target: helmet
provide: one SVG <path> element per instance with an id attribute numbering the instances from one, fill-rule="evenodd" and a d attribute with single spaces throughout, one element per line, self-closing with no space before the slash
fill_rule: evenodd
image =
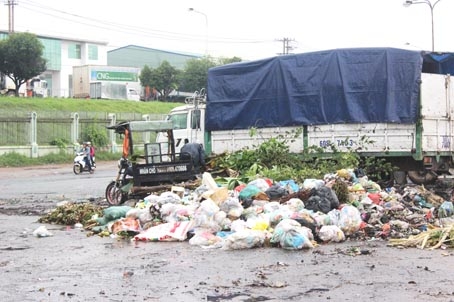
<path id="1" fill-rule="evenodd" d="M 89 141 L 86 142 L 87 145 L 91 145 L 91 142 Z"/>

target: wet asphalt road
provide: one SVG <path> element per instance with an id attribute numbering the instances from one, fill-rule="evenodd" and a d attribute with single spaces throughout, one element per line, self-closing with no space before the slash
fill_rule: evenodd
<path id="1" fill-rule="evenodd" d="M 73 200 L 84 200 L 94 198 L 100 198 L 105 196 L 105 189 L 108 183 L 116 177 L 117 168 L 115 161 L 99 162 L 94 174 L 89 174 L 87 171 L 79 175 L 74 175 L 71 164 L 61 165 L 55 165 L 37 166 L 18 168 L 0 168 L 0 200 L 20 199 L 29 200 L 39 200 L 43 199 L 50 200 L 60 200 L 64 199 Z"/>
<path id="2" fill-rule="evenodd" d="M 162 302 L 223 301 L 309 301 L 313 302 L 332 301 L 410 301 L 417 302 L 434 301 L 439 302 L 454 301 L 452 274 L 452 262 L 454 254 L 451 250 L 438 250 L 402 249 L 386 247 L 386 241 L 378 240 L 321 244 L 314 249 L 293 251 L 269 247 L 241 250 L 206 249 L 183 242 L 131 242 L 108 237 L 88 236 L 86 232 L 71 226 L 47 225 L 53 236 L 38 239 L 31 233 L 40 225 L 37 221 L 39 215 L 37 211 L 21 211 L 25 208 L 54 207 L 59 200 L 78 200 L 103 197 L 106 184 L 116 175 L 116 162 L 98 163 L 97 171 L 93 174 L 74 175 L 70 165 L 18 168 L 0 168 L 0 276 L 0 297 L 2 302 L 31 301 L 158 301 Z M 359 255 L 350 253 L 353 248 L 368 251 Z"/>

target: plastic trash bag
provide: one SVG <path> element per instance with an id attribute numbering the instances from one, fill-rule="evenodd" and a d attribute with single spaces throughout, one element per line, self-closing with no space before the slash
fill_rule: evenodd
<path id="1" fill-rule="evenodd" d="M 440 206 L 438 209 L 438 217 L 441 218 L 445 218 L 453 216 L 454 212 L 454 206 L 452 202 L 450 201 L 444 201 Z"/>
<path id="2" fill-rule="evenodd" d="M 293 180 L 282 180 L 284 181 L 280 181 L 279 184 L 280 185 L 285 188 L 288 192 L 289 193 L 295 193 L 299 191 L 300 189 L 297 183 Z"/>
<path id="3" fill-rule="evenodd" d="M 314 219 L 309 211 L 303 211 L 297 212 L 292 213 L 290 217 L 288 217 L 296 221 L 302 226 L 307 228 L 310 229 L 312 234 L 307 237 L 312 240 L 313 238 L 313 234 L 317 233 L 316 232 L 317 227 L 317 223 L 315 219 Z"/>
<path id="4" fill-rule="evenodd" d="M 33 235 L 36 237 L 40 238 L 45 237 L 49 237 L 54 235 L 45 227 L 47 226 L 39 226 L 38 228 L 33 231 Z"/>
<path id="5" fill-rule="evenodd" d="M 328 225 L 332 224 L 330 218 L 327 214 L 320 212 L 314 212 L 316 213 L 312 213 L 312 215 L 311 215 L 316 222 L 317 225 L 319 226 Z M 334 211 L 333 209 L 332 211 Z"/>
<path id="6" fill-rule="evenodd" d="M 240 201 L 242 201 L 248 199 L 252 199 L 258 194 L 262 192 L 263 192 L 260 188 L 254 185 L 248 185 L 239 193 L 239 197 Z"/>
<path id="7" fill-rule="evenodd" d="M 208 199 L 202 201 L 199 207 L 195 210 L 193 218 L 194 223 L 194 227 L 199 228 L 210 229 L 213 233 L 217 231 L 221 230 L 221 226 L 217 223 L 215 219 L 215 215 L 221 210 L 219 208 L 212 200 Z"/>
<path id="8" fill-rule="evenodd" d="M 248 185 L 253 185 L 257 187 L 262 191 L 266 191 L 267 189 L 271 187 L 272 183 L 269 179 L 258 178 L 260 179 L 256 179 L 248 183 Z"/>
<path id="9" fill-rule="evenodd" d="M 288 210 L 288 209 L 281 208 L 271 213 L 269 213 L 270 221 L 270 226 L 273 227 L 277 226 L 280 222 L 284 219 L 290 218 L 293 212 Z"/>
<path id="10" fill-rule="evenodd" d="M 235 220 L 233 219 L 238 219 L 242 214 L 244 209 L 240 202 L 237 198 L 232 197 L 227 199 L 219 205 L 220 209 L 220 210 L 225 212 L 230 219 Z"/>
<path id="11" fill-rule="evenodd" d="M 340 218 L 338 224 L 338 225 L 345 235 L 349 235 L 353 234 L 358 231 L 360 227 L 362 222 L 361 215 L 358 209 L 355 207 L 351 205 L 344 205 L 340 211 Z"/>
<path id="12" fill-rule="evenodd" d="M 164 192 L 157 198 L 157 202 L 161 204 L 172 203 L 181 203 L 181 197 L 177 194 L 173 192 L 169 191 L 165 192 Z"/>
<path id="13" fill-rule="evenodd" d="M 277 225 L 271 238 L 270 243 L 275 244 L 284 249 L 288 249 L 293 250 L 307 248 L 313 248 L 313 244 L 308 237 L 308 233 L 309 229 L 303 227 L 296 221 L 292 219 L 284 219 Z"/>
<path id="14" fill-rule="evenodd" d="M 290 198 L 285 204 L 289 210 L 291 210 L 297 212 L 303 210 L 305 207 L 304 203 L 301 199 L 297 198 Z"/>
<path id="15" fill-rule="evenodd" d="M 153 220 L 153 216 L 151 215 L 150 210 L 149 208 L 133 208 L 127 212 L 125 217 L 127 218 L 131 217 L 139 220 L 141 225 L 145 225 L 147 223 L 152 221 Z"/>
<path id="16" fill-rule="evenodd" d="M 303 189 L 312 189 L 316 188 L 317 189 L 323 187 L 325 184 L 324 180 L 316 179 L 305 179 L 303 183 Z"/>
<path id="17" fill-rule="evenodd" d="M 325 225 L 320 228 L 320 229 L 318 233 L 318 237 L 324 242 L 341 242 L 345 240 L 345 235 L 343 231 L 336 225 Z"/>
<path id="18" fill-rule="evenodd" d="M 266 233 L 263 231 L 247 229 L 247 228 L 227 236 L 221 249 L 228 250 L 247 249 L 259 247 L 263 247 L 266 237 Z"/>
<path id="19" fill-rule="evenodd" d="M 203 230 L 204 231 L 199 231 L 195 233 L 193 237 L 190 238 L 188 242 L 190 245 L 194 245 L 204 247 L 215 247 L 220 244 L 223 240 L 221 237 L 217 236 L 209 231 Z"/>
<path id="20" fill-rule="evenodd" d="M 305 203 L 306 209 L 313 210 L 314 212 L 319 211 L 325 213 L 327 213 L 333 209 L 337 208 L 339 205 L 339 201 L 337 196 L 335 192 L 330 188 L 326 186 L 323 186 L 318 188 L 313 188 L 311 191 L 311 195 Z"/>
<path id="21" fill-rule="evenodd" d="M 167 204 L 163 204 L 160 210 L 162 220 L 166 222 L 181 221 L 192 219 L 193 216 L 195 211 L 196 210 L 195 205 L 185 205 L 181 204 L 165 203 Z"/>
<path id="22" fill-rule="evenodd" d="M 273 201 L 271 201 L 264 204 L 263 209 L 265 213 L 270 213 L 275 211 L 281 209 L 281 204 L 279 202 Z"/>
<path id="23" fill-rule="evenodd" d="M 116 220 L 111 227 L 111 231 L 113 234 L 117 234 L 120 232 L 132 233 L 137 234 L 141 232 L 142 230 L 141 225 L 139 220 L 133 217 L 127 217 Z"/>
<path id="24" fill-rule="evenodd" d="M 334 209 L 327 213 L 327 215 L 328 217 L 326 221 L 325 225 L 339 225 L 340 220 L 341 216 L 341 211 L 337 209 Z"/>
<path id="25" fill-rule="evenodd" d="M 246 220 L 247 227 L 253 230 L 259 230 L 264 231 L 268 229 L 269 227 L 269 221 L 268 217 L 264 216 Z"/>
<path id="26" fill-rule="evenodd" d="M 139 241 L 183 241 L 187 239 L 187 235 L 189 231 L 193 228 L 193 221 L 182 221 L 180 222 L 172 222 L 160 224 L 156 226 L 151 227 L 145 231 L 141 232 L 141 233 L 134 236 L 134 240 Z"/>
<path id="27" fill-rule="evenodd" d="M 112 221 L 122 218 L 126 217 L 127 212 L 131 210 L 133 208 L 129 206 L 112 206 L 103 210 L 103 217 L 97 218 L 96 221 L 99 225 L 105 225 Z"/>
<path id="28" fill-rule="evenodd" d="M 265 194 L 267 195 L 270 200 L 279 200 L 280 198 L 289 194 L 288 190 L 284 187 L 280 185 L 272 185 L 272 186 L 268 188 L 265 190 Z"/>

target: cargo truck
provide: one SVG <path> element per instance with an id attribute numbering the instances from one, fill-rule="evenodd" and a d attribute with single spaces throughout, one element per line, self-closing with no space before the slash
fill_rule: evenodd
<path id="1" fill-rule="evenodd" d="M 73 66 L 73 98 L 80 98 L 107 99 L 130 100 L 139 101 L 140 85 L 139 77 L 140 69 L 132 67 L 122 67 L 98 65 L 86 65 L 82 66 Z"/>
<path id="2" fill-rule="evenodd" d="M 39 77 L 34 77 L 26 82 L 25 85 L 21 85 L 19 88 L 19 96 L 24 97 L 48 97 L 48 88 L 47 81 L 43 80 Z M 0 72 L 0 94 L 5 95 L 12 96 L 16 96 L 16 86 L 12 79 L 4 74 Z"/>
<path id="3" fill-rule="evenodd" d="M 299 153 L 312 146 L 325 148 L 327 153 L 333 145 L 340 151 L 359 150 L 361 155 L 384 158 L 396 166 L 415 183 L 429 183 L 441 176 L 445 177 L 453 174 L 454 128 L 453 116 L 454 102 L 454 53 L 435 53 L 389 48 L 348 48 L 282 56 L 250 62 L 235 63 L 213 68 L 208 71 L 207 94 L 199 93 L 197 97 L 187 98 L 187 104 L 173 109 L 167 118 L 173 122 L 176 147 L 180 149 L 185 138 L 203 143 L 207 153 L 216 154 L 236 151 L 246 147 L 251 148 L 272 137 L 300 129 L 302 134 L 290 145 L 290 152 Z M 255 128 L 257 135 L 250 136 L 250 128 Z M 364 138 L 368 138 L 369 144 L 363 146 Z"/>

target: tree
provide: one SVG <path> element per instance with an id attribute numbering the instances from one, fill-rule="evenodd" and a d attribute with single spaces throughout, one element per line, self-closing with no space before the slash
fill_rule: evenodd
<path id="1" fill-rule="evenodd" d="M 177 82 L 179 71 L 175 67 L 171 66 L 168 61 L 163 61 L 158 68 L 152 70 L 151 75 L 151 81 L 152 87 L 155 87 L 160 93 L 163 100 L 167 100 L 169 94 L 173 90 L 177 88 Z"/>
<path id="2" fill-rule="evenodd" d="M 40 74 L 46 70 L 46 60 L 42 57 L 44 47 L 37 37 L 33 34 L 29 33 L 14 33 L 9 34 L 8 38 L 0 42 L 0 72 L 6 75 L 14 82 L 16 89 L 15 93 L 18 97 L 20 87 L 30 79 Z"/>
<path id="3" fill-rule="evenodd" d="M 241 62 L 241 59 L 237 57 L 229 58 L 221 58 L 216 61 L 210 57 L 205 57 L 201 59 L 194 59 L 188 60 L 185 66 L 184 71 L 181 75 L 179 81 L 179 90 L 188 92 L 199 91 L 203 88 L 207 88 L 207 81 L 208 69 L 216 66 L 223 65 L 234 62 Z"/>
<path id="4" fill-rule="evenodd" d="M 181 75 L 179 82 L 179 90 L 182 91 L 191 92 L 198 91 L 206 87 L 208 66 L 211 66 L 206 58 L 202 59 L 192 59 L 187 61 L 185 67 L 184 71 Z"/>
<path id="5" fill-rule="evenodd" d="M 232 63 L 241 62 L 242 60 L 241 58 L 234 56 L 236 57 L 228 58 L 219 58 L 218 61 L 219 65 L 224 65 Z"/>

